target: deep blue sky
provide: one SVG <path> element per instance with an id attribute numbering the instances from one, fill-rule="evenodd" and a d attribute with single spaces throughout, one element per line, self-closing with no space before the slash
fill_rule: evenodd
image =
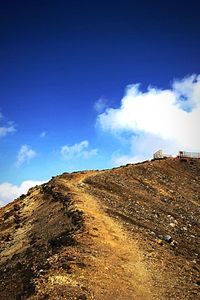
<path id="1" fill-rule="evenodd" d="M 48 178 L 52 175 L 68 170 L 87 168 L 106 168 L 112 165 L 111 161 L 112 153 L 119 150 L 120 142 L 95 126 L 97 113 L 94 109 L 95 102 L 101 98 L 106 99 L 108 105 L 112 107 L 118 107 L 127 85 L 133 83 L 141 83 L 144 91 L 149 84 L 164 89 L 168 88 L 174 78 L 182 78 L 187 75 L 200 72 L 200 5 L 198 0 L 182 1 L 173 0 L 163 1 L 74 1 L 11 1 L 7 0 L 0 3 L 0 110 L 3 115 L 0 126 L 8 126 L 8 121 L 13 121 L 17 130 L 1 138 L 0 161 L 0 183 L 6 181 L 17 184 L 27 179 L 38 180 Z M 89 149 L 98 149 L 98 154 L 86 159 L 82 157 L 65 160 L 59 157 L 61 146 L 79 143 L 84 140 L 89 140 Z M 26 145 L 38 154 L 29 161 L 26 161 L 16 168 L 16 157 L 22 145 Z M 41 139 L 40 134 L 45 131 L 47 135 Z"/>

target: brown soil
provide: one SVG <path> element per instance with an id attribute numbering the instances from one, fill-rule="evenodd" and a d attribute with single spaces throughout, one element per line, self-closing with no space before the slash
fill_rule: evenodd
<path id="1" fill-rule="evenodd" d="M 183 162 L 172 158 L 168 159 L 141 163 L 104 171 L 88 171 L 69 174 L 65 173 L 52 179 L 49 183 L 30 189 L 27 195 L 21 197 L 0 210 L 0 300 L 41 299 L 47 299 L 51 300 L 66 299 L 128 300 L 175 299 L 200 299 L 199 256 L 200 252 L 199 225 L 200 197 L 200 161 L 194 159 Z"/>

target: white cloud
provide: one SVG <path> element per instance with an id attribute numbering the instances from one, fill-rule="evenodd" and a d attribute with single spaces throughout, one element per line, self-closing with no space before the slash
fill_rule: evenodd
<path id="1" fill-rule="evenodd" d="M 176 155 L 177 153 L 178 146 L 173 142 L 169 140 L 164 140 L 154 135 L 150 134 L 141 134 L 136 136 L 132 136 L 129 141 L 128 154 L 121 154 L 120 151 L 116 151 L 113 155 L 112 160 L 112 165 L 114 166 L 118 166 L 123 165 L 129 163 L 134 163 L 150 159 L 152 158 L 152 154 L 156 152 L 159 149 L 163 149 L 166 155 L 167 154 Z"/>
<path id="2" fill-rule="evenodd" d="M 9 121 L 8 123 L 7 121 L 7 123 L 0 126 L 0 138 L 4 137 L 9 134 L 16 132 L 16 130 L 14 122 Z M 2 113 L 0 111 L 0 121 L 3 121 L 4 119 L 4 117 Z"/>
<path id="3" fill-rule="evenodd" d="M 28 181 L 24 181 L 19 185 L 14 185 L 10 183 L 6 182 L 0 184 L 0 207 L 5 205 L 16 198 L 23 194 L 26 194 L 28 190 L 32 187 L 45 183 L 47 181 L 38 181 L 26 180 Z"/>
<path id="4" fill-rule="evenodd" d="M 8 125 L 0 127 L 0 137 L 3 137 L 10 133 L 14 133 L 16 130 L 14 126 L 15 125 Z"/>
<path id="5" fill-rule="evenodd" d="M 191 110 L 194 108 L 198 107 L 200 103 L 200 75 L 192 75 L 187 77 L 186 77 L 181 80 L 178 80 L 174 81 L 173 86 L 173 90 L 175 93 L 177 97 L 177 99 L 181 99 L 183 101 L 178 101 L 178 103 L 183 109 L 187 110 Z"/>
<path id="6" fill-rule="evenodd" d="M 131 141 L 130 153 L 126 156 L 122 155 L 122 160 L 129 158 L 133 160 L 138 156 L 145 157 L 151 153 L 148 149 L 153 150 L 156 145 L 164 146 L 167 151 L 187 150 L 196 151 L 200 150 L 200 140 L 199 136 L 200 118 L 200 76 L 194 75 L 174 82 L 171 89 L 161 90 L 161 89 L 149 87 L 146 92 L 142 92 L 139 84 L 135 84 L 128 86 L 125 95 L 121 101 L 120 107 L 116 109 L 109 108 L 103 113 L 99 115 L 97 121 L 103 130 L 108 130 L 117 135 L 127 132 L 138 138 Z M 147 145 L 143 146 L 138 149 L 138 145 L 146 143 L 144 142 L 148 141 Z"/>
<path id="7" fill-rule="evenodd" d="M 121 155 L 113 154 L 112 161 L 113 166 L 120 166 L 125 165 L 129 163 L 134 163 L 145 159 L 143 157 L 127 155 Z"/>
<path id="8" fill-rule="evenodd" d="M 40 134 L 40 138 L 42 138 L 46 137 L 47 133 L 48 132 L 44 131 Z"/>
<path id="9" fill-rule="evenodd" d="M 84 158 L 88 158 L 97 154 L 97 149 L 93 149 L 89 150 L 89 142 L 86 140 L 83 141 L 77 144 L 71 145 L 72 146 L 65 145 L 61 147 L 61 151 L 60 151 L 63 158 L 68 160 L 69 159 L 80 158 L 80 157 Z"/>
<path id="10" fill-rule="evenodd" d="M 100 98 L 99 100 L 95 102 L 94 107 L 95 110 L 99 113 L 103 112 L 107 107 L 107 104 L 105 99 L 104 98 Z"/>
<path id="11" fill-rule="evenodd" d="M 37 153 L 27 145 L 22 145 L 18 153 L 17 157 L 16 166 L 19 167 L 23 164 L 23 163 L 28 162 L 35 157 Z"/>

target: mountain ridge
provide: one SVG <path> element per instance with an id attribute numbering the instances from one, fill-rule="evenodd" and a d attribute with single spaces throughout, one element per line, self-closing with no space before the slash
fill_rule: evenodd
<path id="1" fill-rule="evenodd" d="M 199 269 L 200 242 L 199 238 L 200 176 L 200 163 L 198 159 L 191 159 L 183 163 L 177 158 L 168 158 L 162 160 L 148 161 L 137 164 L 124 166 L 110 170 L 67 173 L 52 178 L 49 182 L 31 189 L 27 193 L 5 207 L 0 209 L 0 259 L 0 266 L 1 276 L 0 291 L 1 299 L 40 299 L 167 299 L 199 299 L 200 282 Z"/>

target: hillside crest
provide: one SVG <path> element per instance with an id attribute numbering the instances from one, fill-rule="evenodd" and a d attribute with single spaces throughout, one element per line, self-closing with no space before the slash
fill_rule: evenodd
<path id="1" fill-rule="evenodd" d="M 181 161 L 177 158 L 166 158 L 117 168 L 110 170 L 67 173 L 52 178 L 48 183 L 32 188 L 29 192 L 6 206 L 0 209 L 0 294 L 2 300 L 39 299 L 83 299 L 111 300 L 142 299 L 148 300 L 155 299 L 200 299 L 200 280 L 199 276 L 200 264 L 199 216 L 200 208 L 200 159 Z"/>

